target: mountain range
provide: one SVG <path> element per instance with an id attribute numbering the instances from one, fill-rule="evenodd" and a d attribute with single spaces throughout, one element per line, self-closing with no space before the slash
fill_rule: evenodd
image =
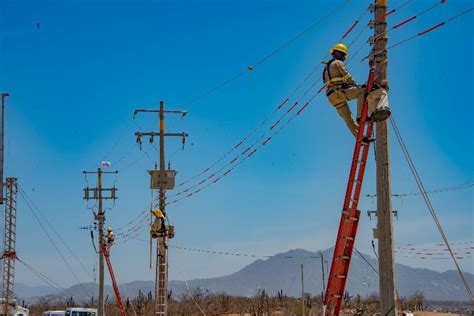
<path id="1" fill-rule="evenodd" d="M 301 249 L 297 249 L 278 254 L 265 260 L 258 259 L 235 273 L 225 276 L 206 279 L 197 279 L 189 280 L 187 286 L 184 281 L 170 281 L 169 286 L 175 299 L 188 293 L 187 287 L 193 290 L 198 288 L 202 291 L 208 291 L 212 293 L 226 293 L 230 295 L 253 296 L 261 289 L 265 289 L 267 293 L 274 295 L 282 289 L 285 295 L 296 296 L 301 295 L 301 264 L 303 264 L 305 292 L 315 295 L 320 295 L 323 289 L 320 254 L 329 262 L 332 257 L 333 248 L 324 251 L 312 252 Z M 438 272 L 427 269 L 414 268 L 396 263 L 397 285 L 398 294 L 402 297 L 408 297 L 417 292 L 422 292 L 427 300 L 440 300 L 467 301 L 468 297 L 457 272 L 455 271 Z M 378 293 L 378 264 L 376 259 L 368 255 L 355 253 L 352 259 L 347 289 L 351 296 L 357 294 L 364 296 Z M 15 290 L 17 297 L 30 301 L 42 296 L 57 295 L 68 297 L 73 296 L 77 303 L 89 299 L 80 294 L 86 292 L 97 298 L 97 286 L 93 283 L 82 283 L 71 287 L 59 293 L 52 288 L 47 286 L 30 287 L 24 284 L 16 284 Z M 140 289 L 145 294 L 154 289 L 154 281 L 136 281 L 119 285 L 123 297 L 135 297 Z M 474 284 L 474 275 L 465 273 L 468 282 L 473 288 Z M 113 292 L 111 286 L 106 286 L 106 293 L 113 299 Z M 327 271 L 324 279 L 327 281 Z"/>

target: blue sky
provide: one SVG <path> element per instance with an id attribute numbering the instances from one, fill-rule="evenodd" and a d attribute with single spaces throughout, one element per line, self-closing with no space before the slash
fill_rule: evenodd
<path id="1" fill-rule="evenodd" d="M 336 42 L 368 5 L 367 1 L 352 1 L 325 22 L 240 79 L 198 102 L 187 104 L 189 99 L 244 70 L 332 9 L 335 1 L 276 1 L 4 1 L 0 2 L 0 89 L 11 93 L 7 106 L 7 176 L 17 176 L 21 185 L 58 231 L 91 270 L 96 260 L 88 233 L 77 228 L 91 224 L 91 214 L 82 198 L 82 189 L 86 184 L 81 171 L 97 167 L 100 160 L 106 156 L 121 173 L 105 181 L 110 185 L 115 181 L 119 197 L 115 207 L 107 212 L 108 223 L 115 227 L 125 225 L 151 203 L 146 170 L 152 166 L 156 151 L 145 142 L 142 152 L 135 146 L 133 133 L 139 129 L 154 129 L 154 117 L 140 116 L 130 124 L 134 108 L 153 108 L 163 99 L 170 108 L 186 109 L 190 114 L 184 119 L 169 117 L 167 127 L 170 131 L 187 131 L 190 135 L 186 148 L 180 152 L 180 140 L 168 140 L 167 155 L 174 153 L 170 163 L 179 171 L 177 182 L 196 174 L 226 152 L 275 108 L 326 54 L 328 48 Z M 168 213 L 177 230 L 174 245 L 265 255 L 297 248 L 315 250 L 333 247 L 353 148 L 353 140 L 340 119 L 322 95 L 305 112 L 267 145 L 230 175 L 200 194 L 169 207 Z M 473 180 L 474 175 L 471 118 L 473 114 L 473 41 L 466 33 L 473 30 L 473 14 L 460 18 L 434 32 L 392 50 L 389 55 L 390 102 L 399 126 L 427 188 L 438 188 Z M 20 198 L 18 214 L 18 256 L 64 286 L 76 283 Z M 394 199 L 394 208 L 401 213 L 395 224 L 395 242 L 431 245 L 442 242 L 420 196 Z M 432 195 L 433 203 L 451 241 L 474 241 L 472 190 Z M 171 279 L 181 279 L 183 267 L 188 278 L 217 276 L 232 273 L 252 261 L 246 258 L 205 255 L 171 250 Z M 148 246 L 133 240 L 114 247 L 113 258 L 120 282 L 152 279 L 155 273 L 148 269 Z M 395 43 L 472 6 L 471 1 L 450 1 L 390 35 L 390 42 Z M 417 189 L 396 142 L 392 139 L 392 175 L 394 192 L 413 192 Z M 411 3 L 392 16 L 389 21 L 392 25 L 438 2 L 424 0 Z M 370 253 L 371 230 L 375 223 L 364 216 L 359 232 L 358 249 Z M 359 61 L 362 54 L 348 66 L 357 81 L 366 81 L 368 65 Z M 371 154 L 364 185 L 364 194 L 374 192 L 375 165 Z M 19 266 L 16 280 L 30 284 L 42 283 Z M 455 268 L 449 260 L 428 263 L 430 268 L 442 271 Z M 427 261 L 398 258 L 398 262 L 425 268 Z M 361 202 L 362 213 L 375 207 L 374 199 L 364 198 Z M 473 260 L 460 262 L 465 270 L 473 272 Z M 367 29 L 354 46 L 358 48 L 371 33 Z M 90 280 L 70 257 L 82 281 Z M 319 79 L 319 70 L 308 82 Z M 359 28 L 350 36 L 349 41 L 359 32 Z M 403 2 L 390 1 L 395 7 Z"/>

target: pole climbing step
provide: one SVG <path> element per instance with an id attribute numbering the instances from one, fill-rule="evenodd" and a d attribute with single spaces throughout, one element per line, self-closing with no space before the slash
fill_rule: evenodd
<path id="1" fill-rule="evenodd" d="M 328 278 L 328 282 L 324 300 L 324 304 L 326 309 L 325 315 L 339 315 L 343 298 L 353 251 L 361 212 L 358 207 L 369 149 L 373 130 L 373 122 L 367 120 L 368 110 L 367 94 L 372 90 L 374 79 L 374 71 L 371 66 L 368 80 L 359 129 L 357 135 L 349 177 L 343 207 L 339 228 L 330 271 Z"/>

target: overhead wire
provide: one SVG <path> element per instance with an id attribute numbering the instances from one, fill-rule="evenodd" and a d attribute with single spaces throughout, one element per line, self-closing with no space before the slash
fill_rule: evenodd
<path id="1" fill-rule="evenodd" d="M 253 129 L 247 134 L 239 141 L 228 151 L 209 166 L 203 169 L 202 171 L 180 183 L 176 187 L 178 188 L 196 179 L 202 175 L 208 173 L 210 170 L 221 162 L 233 152 L 237 149 L 247 140 L 253 135 L 264 125 L 292 98 L 320 67 L 321 63 L 318 62 L 306 76 L 293 90 L 289 95 L 289 96 L 279 103 L 270 114 L 266 117 Z M 368 11 L 366 9 L 363 14 L 357 19 L 353 26 L 346 31 L 343 37 L 347 37 L 358 23 L 365 15 Z M 288 41 L 287 44 L 294 41 L 312 28 L 317 25 L 313 23 L 311 27 L 302 32 L 294 38 Z M 254 66 L 261 64 L 266 61 L 270 57 L 277 53 L 275 51 L 266 57 L 254 64 Z M 336 13 L 340 9 L 336 8 L 337 9 L 328 14 L 325 18 L 327 18 Z"/>
<path id="2" fill-rule="evenodd" d="M 227 176 L 241 164 L 245 160 L 253 156 L 258 149 L 265 145 L 276 135 L 293 121 L 296 116 L 301 114 L 305 110 L 315 97 L 323 91 L 324 85 L 319 89 L 317 93 L 310 98 L 303 106 L 299 108 L 294 117 L 285 123 L 280 125 L 280 128 L 274 131 L 273 134 L 262 142 L 266 134 L 272 131 L 290 112 L 294 110 L 297 104 L 308 95 L 321 80 L 319 77 L 288 110 L 280 116 L 272 126 L 249 146 L 217 171 L 203 179 L 189 188 L 178 192 L 170 197 L 184 195 L 166 204 L 173 204 L 185 198 L 188 198 L 200 192 L 213 184 L 217 183 L 223 176 Z M 290 100 L 287 97 L 283 102 L 279 104 L 272 114 L 264 120 L 243 139 L 245 140 L 252 135 L 287 102 Z M 293 91 L 290 95 L 294 95 L 301 87 L 303 82 L 306 82 L 310 77 L 322 64 L 318 64 Z M 244 143 L 240 141 L 226 154 L 211 165 L 212 167 L 224 160 L 227 156 L 238 148 Z M 210 166 L 201 172 L 182 183 L 177 186 L 178 187 L 182 186 L 186 183 L 195 179 L 211 170 Z M 352 26 L 342 35 L 347 37 L 354 29 Z M 136 233 L 140 227 L 138 226 L 135 228 L 128 229 Z M 366 13 L 364 12 L 356 21 L 362 19 Z M 254 147 L 261 141 L 260 147 L 254 149 Z M 215 175 L 222 172 L 227 169 L 220 177 Z M 199 186 L 203 186 L 202 187 L 189 193 L 190 191 Z M 245 158 L 234 164 L 241 157 Z M 328 58 L 327 54 L 324 58 Z M 230 169 L 226 168 L 230 165 Z M 145 212 L 144 210 L 141 214 Z"/>
<path id="3" fill-rule="evenodd" d="M 391 49 L 404 44 L 418 38 L 431 32 L 457 19 L 462 16 L 470 13 L 474 11 L 474 7 L 471 7 L 471 8 L 464 10 L 442 22 L 436 24 L 428 28 L 400 41 L 389 46 L 387 49 Z M 362 59 L 361 61 L 363 61 L 369 58 L 376 55 L 384 52 L 386 50 L 381 50 L 381 51 L 372 52 L 372 53 Z"/>
<path id="4" fill-rule="evenodd" d="M 133 120 L 134 119 L 130 118 L 125 127 L 119 135 L 119 136 L 113 144 L 107 153 L 103 156 L 102 161 L 106 161 L 107 159 L 115 149 L 120 143 L 125 134 L 128 130 L 132 124 Z M 116 162 L 115 162 L 116 164 L 118 163 Z"/>
<path id="5" fill-rule="evenodd" d="M 230 161 L 227 169 L 227 165 L 206 179 L 200 180 L 202 181 L 198 184 L 203 186 L 189 193 L 188 190 L 181 191 L 174 195 L 175 197 L 184 193 L 187 194 L 166 203 L 167 205 L 176 203 L 186 198 L 189 198 L 196 194 L 201 192 L 210 186 L 220 181 L 224 177 L 228 176 L 232 172 L 245 161 L 252 157 L 259 149 L 266 145 L 298 116 L 305 110 L 320 93 L 323 90 L 321 89 L 311 97 L 300 107 L 296 111 L 295 109 L 301 99 L 301 98 L 290 107 L 277 121 L 277 122 L 264 133 L 252 144 Z M 274 129 L 289 113 L 293 112 L 293 115 L 285 123 L 281 124 L 279 128 L 275 130 Z M 235 165 L 234 163 L 238 161 Z"/>
<path id="6" fill-rule="evenodd" d="M 213 181 L 209 183 L 205 183 L 201 180 L 199 184 L 200 185 L 204 184 L 204 187 L 196 190 L 190 193 L 187 192 L 190 190 L 184 190 L 185 192 L 180 193 L 189 193 L 185 196 L 166 203 L 169 204 L 173 204 L 185 198 L 189 198 L 200 192 L 208 187 L 213 184 L 218 182 L 222 177 L 228 175 L 237 167 L 244 161 L 242 160 L 231 168 L 227 170 L 224 174 L 219 177 L 214 178 L 215 175 L 212 175 Z M 273 138 L 273 134 L 272 136 L 268 137 L 264 142 L 260 144 L 259 148 L 263 146 L 269 142 Z M 446 21 L 451 21 L 456 18 L 464 14 L 468 13 L 468 10 L 456 15 L 448 20 Z M 300 114 L 310 104 L 306 104 L 298 110 L 297 114 Z M 247 159 L 254 155 L 257 150 L 256 148 L 247 155 Z M 396 8 L 397 10 L 406 5 L 411 1 L 407 1 L 400 6 Z M 293 117 L 283 125 L 283 127 L 287 126 L 295 117 Z M 318 95 L 321 92 L 324 86 L 318 91 Z M 311 90 L 312 89 L 308 89 L 305 95 Z M 282 128 L 281 128 L 276 132 L 278 133 Z M 219 170 L 223 171 L 224 167 Z M 230 161 L 235 162 L 234 159 Z M 312 88 L 315 84 L 313 83 Z M 256 145 L 254 143 L 252 146 Z"/>
<path id="7" fill-rule="evenodd" d="M 379 274 L 378 270 L 373 267 L 373 266 L 365 257 L 355 246 L 354 249 L 363 260 L 364 261 L 365 261 L 370 268 L 378 275 L 379 275 Z"/>
<path id="8" fill-rule="evenodd" d="M 474 187 L 474 181 L 468 181 L 468 182 L 436 189 L 430 190 L 424 193 L 431 194 L 436 194 L 443 193 L 452 192 L 469 189 L 473 187 Z M 417 196 L 422 195 L 422 193 L 418 192 L 409 192 L 407 193 L 397 193 L 390 195 L 393 197 L 398 197 Z M 366 197 L 368 197 L 372 198 L 378 196 L 375 194 L 367 194 Z"/>
<path id="9" fill-rule="evenodd" d="M 41 210 L 40 210 L 30 197 L 26 194 L 26 192 L 22 186 L 18 184 L 19 189 L 23 195 L 24 198 L 28 200 L 47 225 L 61 242 L 78 263 L 81 267 L 85 273 L 93 279 L 93 275 L 91 273 L 85 266 L 85 265 L 79 257 L 72 249 L 64 239 L 58 232 Z"/>
<path id="10" fill-rule="evenodd" d="M 451 245 L 469 245 L 474 244 L 474 241 L 464 241 L 460 242 L 451 242 Z M 415 244 L 411 243 L 396 243 L 395 245 L 402 247 L 412 247 L 416 246 Z M 439 243 L 435 245 L 438 246 L 444 246 L 444 244 L 443 243 Z"/>
<path id="11" fill-rule="evenodd" d="M 430 198 L 428 194 L 426 194 L 426 190 L 412 159 L 404 140 L 400 132 L 396 122 L 393 115 L 390 118 L 390 123 L 393 129 L 398 142 L 402 150 L 403 154 L 414 177 L 418 187 L 428 209 L 443 240 L 448 250 L 455 265 L 459 275 L 465 287 L 471 301 L 474 302 L 474 299 L 472 291 L 467 281 L 461 268 L 453 251 L 442 226 L 439 220 L 436 212 L 431 202 Z"/>
<path id="12" fill-rule="evenodd" d="M 387 30 L 387 31 L 380 34 L 371 38 L 366 42 L 354 51 L 354 52 L 349 59 L 349 61 L 350 61 L 356 57 L 362 49 L 363 49 L 368 45 L 371 40 L 375 40 L 378 38 L 386 35 L 392 31 L 406 24 L 407 24 L 423 15 L 440 6 L 446 2 L 445 0 L 440 0 L 439 2 L 424 9 L 418 13 L 414 15 L 409 18 L 403 20 Z M 398 7 L 399 10 L 402 7 Z"/>
<path id="13" fill-rule="evenodd" d="M 177 256 L 177 261 L 180 266 L 181 269 L 180 269 L 183 281 L 185 282 L 186 289 L 194 304 L 198 309 L 202 315 L 206 316 L 206 314 L 200 305 L 195 298 L 193 294 L 187 279 L 185 270 L 184 263 L 180 255 L 179 249 L 178 247 Z"/>
<path id="14" fill-rule="evenodd" d="M 22 197 L 31 213 L 32 213 L 34 217 L 47 237 L 50 242 L 58 253 L 64 263 L 69 271 L 70 271 L 75 280 L 77 281 L 79 286 L 87 298 L 89 295 L 87 291 L 82 284 L 82 283 L 78 277 L 74 270 L 66 259 L 64 255 L 53 239 L 35 211 L 29 201 L 24 194 L 24 191 L 20 188 L 19 192 L 21 197 Z"/>
<path id="15" fill-rule="evenodd" d="M 301 87 L 303 83 L 307 81 L 315 71 L 321 67 L 320 62 L 304 79 L 283 102 L 278 105 L 273 112 L 260 123 L 257 127 L 244 137 L 244 139 L 236 144 L 233 148 L 216 162 L 209 167 L 205 169 L 199 174 L 178 185 L 177 187 L 181 187 L 188 182 L 197 178 L 201 175 L 209 172 L 212 167 L 226 158 L 231 153 L 240 147 L 244 141 L 245 141 L 259 129 L 282 108 Z M 186 193 L 196 187 L 205 183 L 214 178 L 215 174 L 224 170 L 228 166 L 232 165 L 241 156 L 247 154 L 249 148 L 253 149 L 257 142 L 254 143 L 227 163 L 216 172 L 206 179 L 204 179 L 192 186 L 173 195 L 176 196 Z M 296 106 L 321 80 L 319 77 L 302 96 L 297 99 L 290 109 L 280 116 L 270 128 L 272 131 Z M 347 37 L 354 29 L 354 25 L 364 17 L 367 11 L 366 9 L 361 16 L 350 27 L 344 34 L 343 37 Z M 249 156 L 253 155 L 254 151 L 250 151 Z M 323 86 L 318 92 L 318 94 L 322 92 Z M 302 112 L 303 111 L 299 111 L 298 114 Z M 324 59 L 328 56 L 327 54 Z"/>
<path id="16" fill-rule="evenodd" d="M 373 19 L 372 19 L 365 25 L 364 29 L 363 27 L 351 42 L 350 42 L 349 46 L 352 46 L 355 42 L 365 31 L 371 27 L 373 27 L 377 21 Z M 412 2 L 412 0 L 408 0 L 403 3 L 397 7 L 387 12 L 385 15 L 378 17 L 378 19 L 381 19 L 390 15 L 401 9 L 406 6 Z M 365 47 L 368 43 L 366 42 L 363 46 L 355 51 L 348 60 L 348 63 L 357 55 L 359 51 Z"/>
<path id="17" fill-rule="evenodd" d="M 67 289 L 63 287 L 56 282 L 54 281 L 43 273 L 31 266 L 21 259 L 17 258 L 16 261 L 20 262 L 23 266 L 42 280 L 47 284 L 53 288 L 58 292 L 65 292 L 72 297 L 76 295 Z"/>
<path id="18" fill-rule="evenodd" d="M 351 1 L 349 0 L 345 0 L 338 6 L 337 6 L 327 14 L 315 21 L 305 29 L 285 42 L 257 61 L 253 64 L 249 66 L 244 70 L 239 72 L 233 76 L 227 79 L 213 87 L 191 98 L 183 103 L 183 106 L 188 106 L 220 90 L 224 87 L 233 82 L 239 79 L 245 75 L 253 71 L 256 67 L 261 65 L 265 63 L 274 56 L 298 40 L 302 37 L 307 33 L 311 31 L 325 20 L 337 13 Z"/>

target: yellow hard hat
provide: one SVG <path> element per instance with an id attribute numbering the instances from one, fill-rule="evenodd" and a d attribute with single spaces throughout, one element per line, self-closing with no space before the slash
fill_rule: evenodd
<path id="1" fill-rule="evenodd" d="M 112 226 L 111 228 L 110 226 L 106 228 L 106 232 L 107 230 L 108 232 L 112 231 Z"/>
<path id="2" fill-rule="evenodd" d="M 348 50 L 347 46 L 341 43 L 337 43 L 339 44 L 334 45 L 329 51 L 332 55 L 334 51 L 339 51 L 343 53 L 347 56 L 348 54 Z"/>
<path id="3" fill-rule="evenodd" d="M 164 217 L 163 212 L 162 214 L 161 210 L 157 209 L 158 210 L 153 211 L 154 216 L 159 217 L 157 218 L 161 218 Z"/>

